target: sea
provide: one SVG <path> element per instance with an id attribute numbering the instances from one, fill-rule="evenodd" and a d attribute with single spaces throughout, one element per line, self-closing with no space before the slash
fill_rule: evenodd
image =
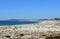
<path id="1" fill-rule="evenodd" d="M 0 26 L 9 25 L 18 25 L 29 24 L 34 24 L 38 22 L 32 21 L 0 21 Z"/>

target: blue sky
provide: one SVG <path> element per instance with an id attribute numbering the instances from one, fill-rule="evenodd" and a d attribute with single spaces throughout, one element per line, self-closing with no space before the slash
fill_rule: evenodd
<path id="1" fill-rule="evenodd" d="M 47 18 L 51 18 L 60 17 L 60 0 L 0 0 L 0 20 L 3 19 L 1 20 L 10 19 L 36 19 Z"/>

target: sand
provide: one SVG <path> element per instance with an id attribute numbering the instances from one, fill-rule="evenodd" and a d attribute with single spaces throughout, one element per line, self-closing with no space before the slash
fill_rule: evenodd
<path id="1" fill-rule="evenodd" d="M 49 21 L 47 22 L 49 23 L 37 24 L 31 24 L 21 25 L 17 25 L 13 26 L 15 25 L 11 26 L 0 26 L 0 39 L 47 39 L 47 37 L 53 37 L 60 36 L 60 24 L 58 23 L 56 22 L 58 21 L 53 21 L 53 23 Z M 44 22 L 45 22 L 45 21 L 44 20 Z"/>

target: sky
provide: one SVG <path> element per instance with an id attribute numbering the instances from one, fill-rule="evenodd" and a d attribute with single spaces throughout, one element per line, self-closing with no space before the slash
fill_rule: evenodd
<path id="1" fill-rule="evenodd" d="M 47 18 L 51 18 L 60 17 L 60 0 L 0 0 L 0 20 L 13 19 L 38 19 Z"/>

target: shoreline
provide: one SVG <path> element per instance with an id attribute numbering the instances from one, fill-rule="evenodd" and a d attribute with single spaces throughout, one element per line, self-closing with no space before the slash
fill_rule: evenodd
<path id="1" fill-rule="evenodd" d="M 3 39 L 46 39 L 48 37 L 53 36 L 51 37 L 60 36 L 60 24 L 56 23 L 56 21 L 52 21 L 54 22 L 52 24 L 51 21 L 46 22 L 48 23 L 38 24 L 30 24 L 20 25 L 16 26 L 18 25 L 14 26 L 0 26 L 0 38 Z M 10 37 L 5 37 L 8 36 Z M 21 36 L 22 35 L 24 36 Z"/>

